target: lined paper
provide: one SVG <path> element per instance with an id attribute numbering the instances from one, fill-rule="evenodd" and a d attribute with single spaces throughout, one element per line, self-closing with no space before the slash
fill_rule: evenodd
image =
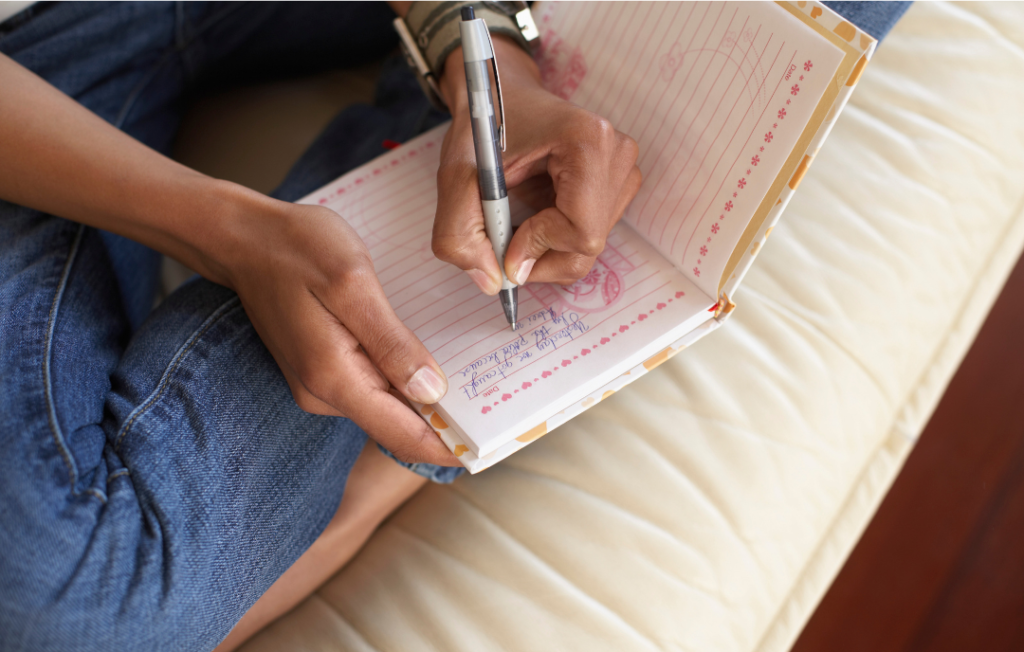
<path id="1" fill-rule="evenodd" d="M 519 328 L 513 333 L 496 298 L 483 295 L 462 271 L 433 257 L 430 244 L 436 197 L 436 179 L 441 143 L 448 125 L 442 125 L 363 167 L 358 168 L 300 202 L 326 205 L 349 222 L 366 244 L 390 304 L 402 320 L 426 346 L 449 378 L 449 391 L 437 407 L 480 456 L 530 428 L 545 411 L 562 409 L 583 396 L 596 380 L 607 377 L 606 382 L 625 371 L 640 353 L 650 355 L 710 317 L 708 310 L 715 303 L 625 224 L 614 228 L 591 273 L 570 287 L 530 283 L 520 289 Z M 512 213 L 522 216 L 533 210 L 512 196 Z"/>
<path id="2" fill-rule="evenodd" d="M 841 60 L 841 53 L 780 7 L 769 3 L 543 3 L 535 8 L 544 45 L 537 59 L 549 90 L 605 116 L 640 143 L 639 165 L 646 181 L 589 274 L 570 287 L 532 283 L 520 289 L 519 331 L 510 331 L 497 298 L 484 296 L 463 272 L 434 258 L 430 246 L 440 148 L 446 124 L 347 174 L 301 201 L 330 207 L 351 224 L 367 246 L 391 306 L 428 348 L 449 378 L 449 392 L 435 408 L 480 458 L 588 395 L 711 318 L 719 277 L 743 230 L 781 168 Z M 538 211 L 537 192 L 526 202 L 509 192 L 514 224 Z"/>
<path id="3" fill-rule="evenodd" d="M 843 53 L 775 3 L 609 3 L 544 3 L 537 13 L 544 46 L 539 60 L 546 85 L 559 95 L 608 118 L 616 128 L 634 138 L 640 146 L 639 166 L 644 176 L 644 184 L 623 219 L 710 296 L 716 294 L 721 274 L 744 229 L 785 162 L 842 59 Z"/>

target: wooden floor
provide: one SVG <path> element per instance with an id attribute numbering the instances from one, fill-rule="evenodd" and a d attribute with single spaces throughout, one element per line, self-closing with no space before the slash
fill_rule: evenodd
<path id="1" fill-rule="evenodd" d="M 843 569 L 797 642 L 793 652 L 1024 651 L 1024 258 L 1016 268 L 899 477 Z"/>

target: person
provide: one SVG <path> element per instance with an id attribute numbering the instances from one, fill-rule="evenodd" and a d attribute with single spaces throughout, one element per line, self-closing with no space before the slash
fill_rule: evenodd
<path id="1" fill-rule="evenodd" d="M 408 12 L 410 3 L 35 3 L 0 24 L 0 459 L 0 650 L 230 650 L 305 597 L 349 560 L 383 519 L 428 481 L 452 481 L 458 462 L 405 400 L 435 403 L 448 385 L 437 362 L 391 310 L 362 242 L 330 209 L 289 203 L 384 151 L 383 140 L 403 141 L 449 117 L 431 108 L 406 69 L 385 64 L 374 107 L 352 107 L 335 118 L 271 197 L 192 171 L 167 157 L 188 98 L 204 89 L 360 64 L 384 57 L 397 46 L 391 20 Z M 514 39 L 494 35 L 511 132 L 504 160 L 509 187 L 545 174 L 555 182 L 556 205 L 527 220 L 513 238 L 504 268 L 515 281 L 570 283 L 586 274 L 640 183 L 636 143 L 604 119 L 547 92 L 532 58 Z M 439 258 L 458 266 L 488 295 L 499 289 L 499 269 L 483 230 L 461 57 L 458 47 L 444 58 L 439 83 L 453 121 L 442 148 L 432 249 Z M 153 308 L 162 255 L 173 257 L 200 274 Z M 860 10 L 884 34 L 905 8 Z"/>

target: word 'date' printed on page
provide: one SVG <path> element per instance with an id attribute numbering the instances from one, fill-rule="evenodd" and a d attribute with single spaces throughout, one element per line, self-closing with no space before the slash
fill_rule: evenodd
<path id="1" fill-rule="evenodd" d="M 400 319 L 422 340 L 449 378 L 449 391 L 439 405 L 480 448 L 510 431 L 535 425 L 537 415 L 637 353 L 694 316 L 706 319 L 708 308 L 714 303 L 629 228 L 621 224 L 611 231 L 606 248 L 588 274 L 573 285 L 527 284 L 520 289 L 519 330 L 510 330 L 497 298 L 484 295 L 462 270 L 436 259 L 431 252 L 431 235 L 436 202 L 436 176 L 445 124 L 343 177 L 302 201 L 331 207 L 353 226 L 368 248 L 388 300 Z M 513 196 L 513 212 L 521 217 L 532 212 Z"/>
<path id="2" fill-rule="evenodd" d="M 615 127 L 638 141 L 644 184 L 623 218 L 710 296 L 717 293 L 718 282 L 735 245 L 796 144 L 844 55 L 778 4 L 767 2 L 729 3 L 566 3 L 548 2 L 535 11 L 543 45 L 538 57 L 545 84 L 560 96 L 608 118 Z"/>

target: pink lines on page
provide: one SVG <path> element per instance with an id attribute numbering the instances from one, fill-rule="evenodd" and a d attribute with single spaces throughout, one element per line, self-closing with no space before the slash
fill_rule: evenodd
<path id="1" fill-rule="evenodd" d="M 590 330 L 594 330 L 599 326 L 610 320 L 617 319 L 632 306 L 669 285 L 670 281 L 665 281 L 664 283 L 642 295 L 612 314 L 590 326 Z M 518 374 L 534 364 L 545 359 L 550 355 L 554 355 L 558 349 L 554 349 L 550 353 L 541 356 L 515 369 L 504 379 L 511 380 Z M 477 358 L 489 356 L 520 338 L 516 337 L 496 347 Z M 545 320 L 534 325 L 523 334 L 523 338 L 547 322 L 546 318 Z M 532 345 L 520 350 L 516 353 L 521 353 L 533 349 L 537 345 Z M 484 373 L 494 367 L 490 366 L 480 369 L 478 373 Z M 459 386 L 460 389 L 472 384 L 472 379 Z M 639 282 L 641 283 L 654 276 L 656 272 Z M 621 331 L 629 330 L 628 327 Z M 478 397 L 474 396 L 470 400 Z"/>
<path id="2" fill-rule="evenodd" d="M 753 107 L 756 99 L 767 78 L 763 78 L 758 86 L 758 91 L 751 99 L 751 100 L 730 136 L 729 140 L 716 161 L 714 166 L 705 180 L 705 183 L 685 214 L 679 221 L 679 225 L 677 229 L 677 233 L 681 230 L 694 206 L 696 206 L 703 195 L 709 181 L 714 175 L 736 137 L 737 133 Z M 704 169 L 707 157 L 714 145 L 721 136 L 729 119 L 735 110 L 742 95 L 737 95 L 737 98 L 730 110 L 726 120 L 715 137 L 700 164 L 700 169 Z M 692 177 L 680 195 L 679 198 L 668 215 L 675 215 L 694 181 L 696 177 Z M 765 44 L 764 48 L 758 56 L 757 61 L 759 67 L 765 53 L 769 47 L 774 34 L 770 34 Z M 659 245 L 662 245 L 669 221 L 667 218 L 658 237 Z M 666 192 L 666 196 L 656 213 L 660 212 L 668 196 Z M 673 181 L 673 185 L 677 182 L 683 170 L 680 168 L 680 173 Z M 756 34 L 755 38 L 751 40 L 751 47 L 756 39 Z M 772 65 L 776 64 L 774 59 Z M 758 32 L 761 30 L 759 25 Z M 779 57 L 777 52 L 776 59 Z M 654 221 L 652 218 L 652 226 Z"/>
<path id="3" fill-rule="evenodd" d="M 360 215 L 365 213 L 376 207 L 394 200 L 395 191 L 393 186 L 387 183 L 381 183 L 378 188 L 361 193 L 362 187 L 352 189 L 330 201 L 326 204 L 337 212 L 344 210 L 358 211 Z M 421 167 L 404 179 L 405 183 L 403 191 L 408 192 L 422 188 L 426 182 L 436 182 L 436 173 L 427 168 Z M 419 197 L 418 192 L 412 192 L 412 196 Z M 377 198 L 371 202 L 371 198 Z"/>
<path id="4" fill-rule="evenodd" d="M 660 3 L 666 6 L 675 5 L 676 9 L 666 29 L 653 52 L 660 52 L 666 38 L 669 34 L 683 34 L 697 3 L 678 3 Z M 649 88 L 636 115 L 632 117 L 630 128 L 618 124 L 619 118 L 615 110 L 622 95 L 617 96 L 615 101 L 607 116 L 619 130 L 632 136 L 635 122 L 654 88 L 653 83 Z M 639 64 L 642 59 L 638 60 L 638 65 L 631 70 L 628 77 L 639 79 L 647 78 L 650 70 L 657 64 L 658 57 L 653 54 L 647 57 L 648 63 L 644 73 L 638 77 L 637 72 Z M 641 85 L 637 83 L 621 115 L 623 123 L 630 115 L 630 109 Z M 682 26 L 677 30 L 673 29 L 673 25 L 684 4 L 689 4 L 690 10 Z"/>
<path id="5" fill-rule="evenodd" d="M 734 168 L 736 164 L 756 130 L 757 127 L 778 91 L 781 84 L 784 79 L 784 72 L 779 74 L 779 80 L 769 99 L 765 104 L 761 114 L 755 122 L 742 146 L 738 152 L 733 162 L 729 167 Z M 707 212 L 710 208 L 710 204 L 702 215 L 697 225 L 691 233 L 680 259 L 681 261 L 685 257 L 694 236 L 707 216 Z M 716 195 L 720 192 L 726 181 L 728 174 L 722 176 L 722 180 L 714 193 Z M 783 67 L 783 71 L 787 70 L 798 52 L 794 51 L 789 61 Z M 670 251 L 675 251 L 675 244 L 681 230 L 681 226 L 675 235 Z M 769 70 L 769 74 L 764 78 L 767 79 L 774 67 L 774 61 L 773 66 Z M 780 47 L 779 54 L 785 46 L 785 41 Z M 779 55 L 777 53 L 776 61 Z"/>
<path id="6" fill-rule="evenodd" d="M 488 322 L 500 317 L 502 321 L 501 327 L 476 340 L 469 345 L 456 352 L 444 361 L 439 363 L 442 367 L 464 353 L 493 337 L 509 330 L 508 325 L 503 314 L 499 314 L 462 332 L 434 349 L 430 349 L 432 354 L 436 353 L 459 338 L 477 328 L 482 326 Z M 501 348 L 518 339 L 518 334 L 516 338 L 509 340 L 488 352 L 483 355 L 487 355 Z M 531 297 L 527 301 L 520 304 L 520 308 L 536 300 Z M 531 317 L 541 310 L 539 309 L 527 313 L 527 318 Z M 543 321 L 536 325 L 543 325 Z M 525 321 L 523 318 L 519 321 Z"/>
<path id="7" fill-rule="evenodd" d="M 629 35 L 630 45 L 626 55 L 621 58 L 618 66 L 607 86 L 604 90 L 601 98 L 594 111 L 596 113 L 612 120 L 611 110 L 604 109 L 605 102 L 614 99 L 616 104 L 622 95 L 622 85 L 635 74 L 636 66 L 640 63 L 643 46 L 647 44 L 647 40 L 640 37 L 640 28 L 645 24 L 652 13 L 656 4 L 665 7 L 664 14 L 668 9 L 668 5 L 664 3 L 658 3 L 650 2 L 648 6 L 648 11 Z M 632 69 L 632 73 L 625 76 L 621 74 L 626 63 L 633 55 L 638 45 L 640 45 L 640 52 L 637 52 L 637 60 Z M 639 18 L 639 11 L 633 11 L 633 18 Z M 603 84 L 597 83 L 594 87 L 601 88 Z M 618 127 L 613 120 L 612 124 Z M 623 32 L 628 33 L 628 29 Z"/>
<path id="8" fill-rule="evenodd" d="M 572 37 L 570 39 L 566 33 L 566 40 L 570 43 L 581 43 L 583 38 L 591 34 L 590 27 L 594 20 L 594 16 L 600 13 L 606 16 L 606 12 L 601 11 L 601 5 L 591 0 L 580 0 L 580 8 L 574 7 L 570 10 L 563 8 L 562 15 L 575 17 L 570 28 Z M 583 15 L 587 16 L 586 23 L 578 18 Z M 544 33 L 544 41 L 548 40 L 549 34 Z"/>
<path id="9" fill-rule="evenodd" d="M 436 262 L 441 263 L 432 271 L 425 275 L 418 275 L 413 281 L 398 289 L 385 293 L 390 297 L 397 296 L 406 290 L 425 282 L 432 277 L 442 271 L 449 271 L 450 275 L 439 283 L 434 283 L 439 279 L 434 279 L 429 287 L 439 287 L 446 283 L 453 278 L 458 278 L 461 274 L 461 270 L 451 265 L 444 264 L 439 261 Z M 392 308 L 396 311 L 401 307 L 421 296 L 417 294 L 410 299 Z M 392 282 L 400 279 L 407 280 L 405 276 L 400 276 L 395 278 Z M 450 273 L 453 269 L 458 273 Z"/>
<path id="10" fill-rule="evenodd" d="M 448 308 L 444 311 L 413 330 L 417 331 L 433 321 L 447 317 L 452 319 L 451 320 L 429 335 L 422 336 L 417 333 L 417 337 L 426 345 L 426 342 L 432 338 L 444 332 L 449 328 L 460 322 L 466 320 L 483 310 L 490 308 L 495 308 L 496 304 L 493 297 L 489 297 L 481 293 L 473 293 L 465 299 L 454 306 Z M 458 308 L 475 301 L 480 303 L 481 307 L 464 314 L 459 314 Z"/>
<path id="11" fill-rule="evenodd" d="M 407 290 L 416 286 L 432 277 L 439 272 L 447 271 L 449 275 L 441 279 L 435 278 L 430 281 L 430 287 L 434 289 L 440 289 L 453 280 L 461 277 L 465 280 L 469 278 L 462 275 L 462 271 L 453 265 L 446 265 L 442 264 L 437 269 L 424 276 L 419 276 L 413 282 L 387 295 L 389 299 L 396 298 Z M 418 292 L 413 294 L 407 299 L 393 306 L 396 313 L 402 308 L 425 295 Z M 456 292 L 462 288 L 457 288 L 451 292 Z"/>
<path id="12" fill-rule="evenodd" d="M 630 33 L 631 27 L 640 14 L 631 3 L 621 2 L 595 5 L 604 13 L 609 15 L 612 10 L 607 8 L 613 6 L 620 10 L 617 16 L 611 22 L 611 34 L 602 41 L 595 35 L 594 39 L 601 43 L 601 47 L 590 50 L 588 45 L 588 52 L 594 51 L 596 56 L 587 56 L 588 66 L 600 71 L 599 76 L 590 81 L 586 89 L 573 100 L 582 106 L 595 106 L 608 97 L 610 85 L 617 79 L 614 74 L 609 85 L 605 83 L 612 66 L 612 61 L 603 62 L 602 59 L 620 51 L 628 39 L 635 46 L 635 35 Z M 617 57 L 620 69 L 626 57 Z M 614 37 L 618 37 L 614 45 L 608 45 Z M 630 13 L 623 26 L 623 20 L 627 12 Z M 599 94 L 595 104 L 594 93 Z M 648 8 L 648 15 L 652 6 Z M 600 115 L 600 111 L 594 111 Z"/>
<path id="13" fill-rule="evenodd" d="M 741 80 L 742 85 L 746 85 L 748 79 L 741 75 L 742 65 L 737 65 L 734 74 L 729 80 L 724 91 L 720 95 L 719 100 L 696 140 L 694 146 L 690 148 L 688 156 L 667 188 L 665 197 L 655 210 L 647 227 L 647 235 L 650 236 L 661 210 L 671 191 L 699 148 L 709 127 L 713 122 L 722 104 L 738 76 Z M 737 92 L 737 97 L 730 112 L 722 122 L 718 132 L 706 151 L 698 168 L 702 168 L 705 160 L 712 150 L 722 131 L 728 123 L 734 108 L 742 96 L 742 92 Z M 699 117 L 718 80 L 717 77 L 711 88 L 704 98 L 699 109 L 694 115 L 686 129 L 681 136 L 679 142 L 684 142 L 687 135 L 691 132 L 693 125 Z M 662 170 L 655 188 L 659 185 L 672 168 L 673 164 L 683 153 L 683 148 L 678 148 L 673 154 Z M 654 193 L 650 192 L 637 217 L 637 225 L 639 226 L 644 213 Z M 759 25 L 757 31 L 749 43 L 743 58 L 745 60 L 755 41 L 760 29 Z M 739 39 L 734 39 L 725 61 L 731 60 L 734 50 Z M 738 33 L 742 34 L 746 28 L 749 19 L 748 15 Z M 722 70 L 726 70 L 724 62 Z M 667 142 L 662 151 L 667 147 Z M 684 191 L 682 196 L 686 196 Z M 681 114 L 679 119 L 683 118 Z M 659 152 L 659 160 L 661 155 Z"/>
<path id="14" fill-rule="evenodd" d="M 382 277 L 383 270 L 377 272 L 378 279 L 385 288 L 393 282 L 405 279 L 410 273 L 426 265 L 435 264 L 440 265 L 444 263 L 432 257 L 424 260 L 409 267 L 405 267 L 394 277 L 385 282 Z M 408 258 L 404 258 L 384 269 L 392 268 L 396 265 L 409 262 Z"/>
<path id="15" fill-rule="evenodd" d="M 644 137 L 647 133 L 647 131 L 654 122 L 652 119 L 646 123 L 636 140 L 640 144 L 641 150 L 640 160 L 636 164 L 644 171 L 643 161 L 647 158 L 647 150 L 643 149 L 644 143 Z M 715 32 L 715 28 L 718 27 L 718 21 L 722 18 L 722 14 L 725 10 L 726 2 L 722 2 L 722 8 L 715 17 L 715 21 L 708 33 L 708 35 L 698 49 L 708 49 L 708 43 Z M 679 101 L 679 97 L 686 88 L 686 84 L 689 80 L 694 69 L 690 68 L 686 70 L 686 75 L 680 85 L 672 102 L 674 104 Z M 665 127 L 665 123 L 669 120 L 669 111 L 662 118 L 662 123 L 660 123 L 654 131 L 654 139 L 663 134 L 662 131 Z M 660 105 L 672 86 L 671 84 L 666 84 L 663 88 L 662 93 L 654 104 L 654 106 Z M 700 17 L 700 23 L 693 35 L 694 36 L 700 33 L 700 28 L 703 27 L 703 21 L 708 14 L 706 9 L 704 15 Z M 723 41 L 725 41 L 725 32 L 723 32 L 716 49 L 722 46 Z M 732 11 L 732 17 L 729 18 L 729 26 L 736 15 L 737 10 Z M 685 105 L 688 107 L 693 98 L 692 92 Z M 665 151 L 664 145 L 658 152 L 658 157 L 660 157 L 660 151 Z M 632 133 L 633 126 L 625 133 Z M 686 111 L 686 107 L 680 112 L 680 116 Z M 707 9 L 712 9 L 710 2 Z M 699 79 L 703 81 L 703 74 Z M 704 69 L 707 75 L 708 69 Z M 700 86 L 699 80 L 696 86 Z M 638 119 L 641 113 L 637 113 Z M 663 140 L 668 141 L 668 137 Z M 687 46 L 686 50 L 691 49 Z"/>
<path id="16" fill-rule="evenodd" d="M 448 282 L 461 278 L 464 282 L 448 292 L 448 296 L 454 296 L 466 289 L 476 287 L 472 280 L 462 275 L 459 269 L 460 273 L 444 281 L 433 289 L 442 289 Z M 437 308 L 442 311 L 445 309 L 441 307 L 428 296 L 423 306 L 403 318 L 401 316 L 402 321 L 407 323 L 415 317 L 425 311 L 431 308 Z M 417 295 L 405 303 L 409 303 L 424 296 L 425 295 Z"/>
<path id="17" fill-rule="evenodd" d="M 358 202 L 353 202 L 340 207 L 344 210 L 359 211 L 353 218 L 359 221 L 359 226 L 367 228 L 369 234 L 373 235 L 406 218 L 413 213 L 421 210 L 425 195 L 436 194 L 436 173 L 408 179 L 403 192 L 408 192 L 410 196 L 406 199 L 396 204 L 389 203 L 395 201 L 394 188 L 391 194 L 372 204 L 360 206 Z M 413 211 L 395 214 L 397 209 L 406 205 L 411 202 L 417 202 L 418 204 Z M 394 215 L 392 218 L 379 224 L 375 224 L 372 220 L 385 215 Z M 375 215 L 371 214 L 371 209 L 376 208 L 382 204 L 386 204 L 385 211 Z"/>

